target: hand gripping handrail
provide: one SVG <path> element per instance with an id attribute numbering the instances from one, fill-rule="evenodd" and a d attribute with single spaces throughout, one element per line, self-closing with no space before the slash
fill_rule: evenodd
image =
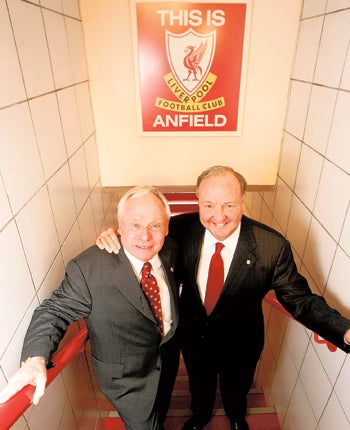
<path id="1" fill-rule="evenodd" d="M 48 386 L 71 360 L 78 354 L 82 353 L 84 351 L 86 342 L 88 337 L 88 331 L 86 326 L 81 319 L 78 324 L 83 328 L 79 328 L 78 332 L 73 331 L 76 323 L 69 327 L 60 347 L 53 355 L 51 360 L 54 365 L 55 366 L 48 369 L 46 386 Z M 21 391 L 16 394 L 5 403 L 0 405 L 0 430 L 8 430 L 19 418 L 31 404 L 35 388 L 33 385 L 26 385 Z"/>

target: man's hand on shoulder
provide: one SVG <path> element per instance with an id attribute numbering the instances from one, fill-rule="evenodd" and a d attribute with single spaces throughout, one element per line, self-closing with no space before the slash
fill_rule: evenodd
<path id="1" fill-rule="evenodd" d="M 348 345 L 350 345 L 350 329 L 348 330 L 347 330 L 344 336 L 344 342 Z"/>
<path id="2" fill-rule="evenodd" d="M 119 251 L 121 246 L 115 230 L 111 227 L 106 230 L 103 231 L 98 237 L 96 241 L 96 245 L 102 250 L 106 250 L 107 252 L 112 253 L 118 254 Z"/>
<path id="3" fill-rule="evenodd" d="M 4 403 L 8 400 L 28 384 L 36 386 L 32 401 L 33 405 L 37 405 L 44 393 L 47 379 L 46 363 L 44 357 L 31 357 L 26 360 L 10 379 L 4 389 L 0 393 L 0 403 Z"/>

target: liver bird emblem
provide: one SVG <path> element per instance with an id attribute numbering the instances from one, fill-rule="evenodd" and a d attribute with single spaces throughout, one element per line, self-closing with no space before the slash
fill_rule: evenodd
<path id="1" fill-rule="evenodd" d="M 185 33 L 173 33 L 166 29 L 166 46 L 168 61 L 173 75 L 177 83 L 183 90 L 187 94 L 192 95 L 198 90 L 208 75 L 212 64 L 215 53 L 216 41 L 216 29 L 209 33 L 201 34 L 192 29 L 188 29 Z"/>
<path id="2" fill-rule="evenodd" d="M 206 39 L 204 43 L 202 40 L 200 44 L 197 48 L 192 45 L 187 46 L 184 52 L 188 54 L 184 56 L 183 62 L 184 66 L 188 69 L 188 74 L 184 81 L 189 81 L 192 74 L 192 81 L 196 81 L 200 80 L 203 72 L 200 64 L 206 51 L 208 43 Z M 201 75 L 198 78 L 197 74 Z"/>

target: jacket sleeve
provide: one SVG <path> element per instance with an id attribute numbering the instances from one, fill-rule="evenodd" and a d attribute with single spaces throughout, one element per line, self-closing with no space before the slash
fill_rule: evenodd
<path id="1" fill-rule="evenodd" d="M 330 307 L 322 296 L 312 293 L 312 292 L 306 280 L 297 270 L 292 253 L 292 251 L 288 241 L 284 241 L 284 245 L 281 250 L 275 269 L 273 283 L 277 299 L 292 316 L 308 328 L 346 352 L 350 352 L 350 347 L 344 343 L 344 334 L 350 327 L 350 321 L 341 315 L 337 310 Z"/>
<path id="2" fill-rule="evenodd" d="M 90 292 L 84 275 L 76 262 L 73 260 L 67 264 L 65 277 L 59 288 L 54 291 L 49 299 L 45 300 L 34 312 L 24 340 L 21 358 L 21 361 L 31 356 L 43 356 L 48 362 L 53 353 L 57 348 L 60 341 L 64 335 L 68 325 L 77 320 L 90 314 L 92 302 Z"/>

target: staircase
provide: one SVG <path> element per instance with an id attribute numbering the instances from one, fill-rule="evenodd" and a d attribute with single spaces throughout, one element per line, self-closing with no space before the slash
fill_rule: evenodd
<path id="1" fill-rule="evenodd" d="M 188 377 L 183 362 L 181 361 L 167 418 L 164 426 L 166 430 L 181 430 L 182 426 L 190 418 L 190 401 L 191 399 L 188 386 Z M 277 416 L 273 407 L 266 404 L 264 396 L 261 390 L 257 388 L 252 388 L 249 393 L 248 398 L 248 411 L 247 420 L 251 430 L 281 430 Z M 214 416 L 210 423 L 205 427 L 205 430 L 230 430 L 230 426 L 223 410 L 219 391 L 218 390 L 216 403 L 214 411 Z M 102 424 L 99 430 L 125 430 L 120 418 L 114 417 L 115 413 L 111 410 L 110 417 L 104 419 Z"/>

